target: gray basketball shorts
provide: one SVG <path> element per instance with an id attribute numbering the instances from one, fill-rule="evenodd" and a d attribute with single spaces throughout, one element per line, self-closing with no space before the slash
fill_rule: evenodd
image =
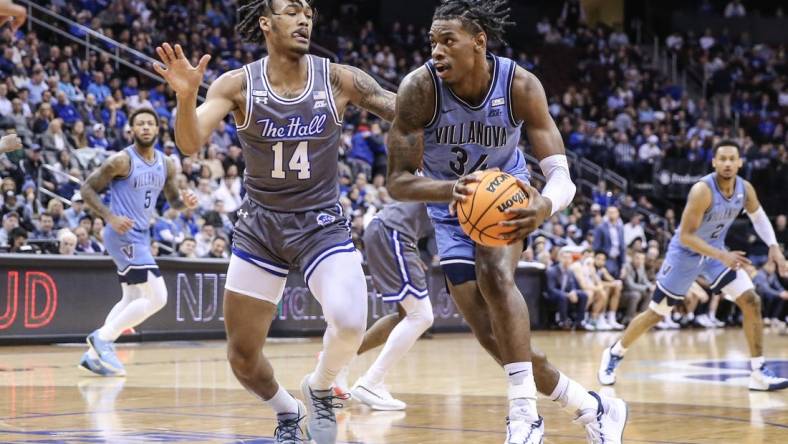
<path id="1" fill-rule="evenodd" d="M 368 269 L 374 286 L 385 302 L 398 302 L 410 295 L 420 299 L 428 296 L 425 273 L 422 267 L 418 249 L 415 241 L 397 231 L 387 227 L 378 219 L 373 219 L 366 228 L 363 236 L 364 246 Z"/>
<path id="2" fill-rule="evenodd" d="M 349 223 L 339 204 L 330 208 L 296 213 L 285 213 L 268 210 L 247 198 L 240 207 L 233 237 L 232 254 L 276 276 L 286 277 L 290 268 L 300 268 L 304 275 L 304 280 L 308 284 L 312 273 L 320 262 L 333 255 L 339 253 L 356 251 L 350 235 Z"/>

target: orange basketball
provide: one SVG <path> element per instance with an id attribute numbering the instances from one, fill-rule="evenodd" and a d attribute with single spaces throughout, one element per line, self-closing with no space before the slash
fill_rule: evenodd
<path id="1" fill-rule="evenodd" d="M 471 189 L 475 187 L 472 195 L 464 202 L 458 203 L 457 208 L 458 219 L 464 231 L 474 242 L 486 246 L 505 246 L 512 240 L 500 239 L 500 234 L 512 231 L 512 227 L 502 227 L 497 224 L 511 218 L 504 212 L 511 208 L 526 208 L 529 203 L 528 197 L 524 190 L 518 185 L 516 178 L 509 174 L 495 171 L 483 173 L 479 183 L 470 184 Z"/>

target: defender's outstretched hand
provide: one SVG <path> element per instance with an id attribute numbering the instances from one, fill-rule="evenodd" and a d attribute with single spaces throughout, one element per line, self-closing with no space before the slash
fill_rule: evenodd
<path id="1" fill-rule="evenodd" d="M 195 68 L 185 56 L 182 47 L 177 43 L 174 48 L 169 43 L 165 43 L 155 49 L 164 65 L 154 64 L 154 70 L 164 78 L 177 95 L 196 95 L 203 80 L 204 75 L 211 57 L 210 55 L 203 55 L 200 59 L 198 64 Z"/>

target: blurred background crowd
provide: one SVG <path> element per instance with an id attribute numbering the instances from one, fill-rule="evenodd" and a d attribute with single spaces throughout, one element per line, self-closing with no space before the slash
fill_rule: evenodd
<path id="1" fill-rule="evenodd" d="M 689 178 L 710 172 L 711 147 L 722 137 L 740 141 L 745 162 L 741 175 L 755 184 L 783 247 L 788 243 L 787 204 L 775 190 L 788 190 L 788 98 L 785 45 L 760 42 L 745 34 L 708 30 L 657 33 L 654 42 L 643 43 L 637 30 L 599 24 L 590 26 L 578 0 L 565 0 L 555 15 L 541 17 L 532 29 L 521 31 L 532 37 L 492 49 L 535 73 L 545 83 L 550 109 L 574 163 L 589 162 L 602 173 L 580 190 L 573 206 L 553 218 L 531 237 L 522 261 L 547 269 L 545 294 L 558 328 L 619 329 L 647 304 L 667 243 L 678 224 Z M 172 158 L 178 167 L 178 187 L 196 190 L 200 207 L 177 214 L 161 198 L 151 230 L 155 254 L 194 258 L 227 258 L 236 211 L 243 198 L 244 161 L 232 120 L 221 126 L 198 155 L 182 158 L 173 140 L 174 95 L 167 87 L 112 59 L 109 54 L 122 44 L 149 57 L 160 42 L 180 42 L 195 59 L 206 53 L 214 55 L 205 82 L 262 56 L 262 46 L 243 44 L 234 31 L 236 5 L 234 0 L 168 2 L 164 0 L 45 0 L 38 4 L 73 21 L 66 31 L 77 38 L 86 36 L 85 26 L 113 40 L 94 42 L 105 51 L 85 51 L 83 46 L 65 39 L 39 39 L 40 29 L 23 28 L 14 36 L 6 26 L 0 36 L 0 133 L 11 130 L 20 135 L 26 149 L 0 157 L 1 247 L 6 251 L 61 254 L 103 254 L 102 219 L 89 214 L 79 193 L 79 183 L 108 156 L 132 144 L 127 116 L 137 107 L 150 106 L 160 114 L 160 135 L 156 148 Z M 319 14 L 313 39 L 322 51 L 372 74 L 392 91 L 403 77 L 430 58 L 426 27 L 396 22 L 384 25 L 359 19 L 363 2 L 347 1 Z M 387 123 L 363 112 L 347 111 L 339 156 L 341 203 L 350 216 L 353 235 L 359 245 L 365 225 L 390 199 L 385 187 Z M 768 324 L 784 329 L 788 295 L 781 280 L 765 262 L 766 250 L 745 218 L 733 228 L 727 243 L 748 253 Z M 739 322 L 734 307 L 720 295 L 709 295 L 700 281 L 686 303 L 660 325 L 665 328 L 694 325 L 709 328 Z M 754 13 L 783 16 L 778 6 L 750 12 L 746 1 L 694 2 L 700 13 L 731 20 Z M 128 60 L 148 71 L 148 61 L 142 55 Z"/>

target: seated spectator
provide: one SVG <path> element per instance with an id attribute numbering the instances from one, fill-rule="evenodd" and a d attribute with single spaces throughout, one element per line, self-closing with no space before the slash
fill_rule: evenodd
<path id="1" fill-rule="evenodd" d="M 56 116 L 62 120 L 66 127 L 73 127 L 81 117 L 77 109 L 69 100 L 66 93 L 63 91 L 56 92 L 57 102 L 53 107 Z"/>
<path id="2" fill-rule="evenodd" d="M 175 246 L 183 241 L 186 236 L 181 230 L 180 226 L 175 221 L 178 215 L 177 211 L 173 209 L 169 209 L 165 212 L 163 217 L 159 217 L 154 224 L 153 229 L 153 239 L 158 242 L 171 248 L 175 248 Z"/>
<path id="3" fill-rule="evenodd" d="M 546 296 L 548 301 L 557 307 L 559 327 L 565 330 L 573 328 L 585 328 L 585 314 L 588 301 L 588 295 L 580 289 L 573 274 L 569 269 L 573 261 L 572 252 L 566 248 L 562 248 L 559 254 L 559 262 L 547 268 L 547 283 Z M 539 254 L 540 258 L 549 262 L 549 255 L 546 251 Z M 569 316 L 570 305 L 573 310 L 573 321 Z"/>
<path id="4" fill-rule="evenodd" d="M 186 208 L 180 212 L 176 222 L 181 232 L 185 234 L 188 237 L 192 237 L 196 236 L 200 228 L 197 215 L 195 213 L 195 209 L 190 208 Z"/>
<path id="5" fill-rule="evenodd" d="M 216 236 L 215 227 L 212 225 L 205 223 L 201 228 L 198 234 L 194 237 L 196 245 L 195 248 L 195 252 L 198 257 L 204 257 L 209 253 L 212 247 L 212 242 Z"/>
<path id="6" fill-rule="evenodd" d="M 647 241 L 644 229 L 642 223 L 642 216 L 638 213 L 633 213 L 629 221 L 623 227 L 624 244 L 628 246 L 636 239 L 641 239 L 641 248 Z"/>
<path id="7" fill-rule="evenodd" d="M 54 221 L 51 214 L 45 212 L 40 215 L 39 221 L 39 225 L 38 229 L 34 231 L 32 239 L 39 240 L 54 240 L 58 237 L 54 227 Z"/>
<path id="8" fill-rule="evenodd" d="M 778 329 L 783 329 L 785 326 L 786 307 L 788 303 L 788 291 L 783 286 L 776 272 L 776 268 L 773 261 L 767 261 L 758 271 L 752 266 L 745 267 L 751 277 L 757 293 L 762 299 L 762 306 L 764 325 L 770 325 Z"/>
<path id="9" fill-rule="evenodd" d="M 625 263 L 623 275 L 624 277 L 624 283 L 622 295 L 622 305 L 624 309 L 624 314 L 621 324 L 628 325 L 635 315 L 643 311 L 647 308 L 653 292 L 655 288 L 654 282 L 649 279 L 645 267 L 645 263 L 646 257 L 644 252 L 635 250 L 632 255 L 631 261 Z"/>
<path id="10" fill-rule="evenodd" d="M 92 239 L 102 245 L 104 244 L 103 235 L 103 231 L 105 226 L 105 222 L 103 218 L 99 216 L 93 217 L 92 226 L 90 233 Z"/>
<path id="11" fill-rule="evenodd" d="M 100 254 L 104 252 L 104 247 L 96 241 L 92 240 L 87 229 L 86 230 L 83 226 L 79 226 L 73 230 L 77 238 L 76 251 L 82 253 Z"/>
<path id="12" fill-rule="evenodd" d="M 15 211 L 11 211 L 13 212 L 5 213 L 2 217 L 2 227 L 0 230 L 0 246 L 6 247 L 10 246 L 11 238 L 11 233 L 14 229 L 19 227 L 19 215 Z"/>
<path id="13" fill-rule="evenodd" d="M 100 123 L 95 123 L 92 128 L 92 134 L 88 137 L 88 141 L 91 148 L 103 150 L 107 150 L 110 146 L 110 143 L 106 136 L 106 130 L 104 124 Z"/>
<path id="14" fill-rule="evenodd" d="M 10 241 L 10 246 L 9 253 L 36 253 L 37 251 L 31 246 L 27 243 L 28 239 L 28 231 L 21 227 L 17 227 L 12 230 L 11 231 L 9 239 Z"/>
<path id="15" fill-rule="evenodd" d="M 622 281 L 613 277 L 606 268 L 606 254 L 600 251 L 595 253 L 594 260 L 594 266 L 596 273 L 598 283 L 607 294 L 608 303 L 607 312 L 607 323 L 614 330 L 623 330 L 624 326 L 617 322 L 617 317 L 623 285 Z"/>
<path id="16" fill-rule="evenodd" d="M 77 227 L 81 219 L 86 216 L 84 201 L 80 192 L 75 192 L 71 198 L 71 207 L 63 212 L 66 227 L 73 229 Z"/>
<path id="17" fill-rule="evenodd" d="M 221 179 L 218 187 L 214 192 L 214 198 L 222 200 L 224 203 L 224 210 L 227 212 L 234 213 L 240 206 L 243 200 L 241 196 L 242 182 L 238 175 L 237 167 L 231 165 L 226 172 L 225 177 Z"/>
<path id="18" fill-rule="evenodd" d="M 181 243 L 179 247 L 177 256 L 183 258 L 198 258 L 195 252 L 196 244 L 195 240 L 192 238 L 185 238 Z"/>
<path id="19" fill-rule="evenodd" d="M 41 145 L 44 150 L 50 153 L 59 153 L 65 151 L 69 151 L 75 148 L 71 144 L 63 130 L 63 120 L 58 118 L 51 120 L 48 128 L 41 138 Z M 57 156 L 53 156 L 54 159 Z"/>
<path id="20" fill-rule="evenodd" d="M 81 120 L 77 120 L 69 132 L 69 136 L 70 144 L 76 149 L 80 149 L 87 148 L 91 145 L 85 127 L 85 123 Z"/>
<path id="21" fill-rule="evenodd" d="M 597 281 L 598 279 L 590 250 L 585 250 L 580 259 L 574 262 L 569 268 L 572 272 L 581 290 L 585 292 L 588 296 L 588 305 L 590 308 L 589 318 L 584 328 L 591 331 L 595 330 L 604 331 L 613 329 L 607 322 L 605 311 L 608 304 L 608 294 Z"/>
<path id="22" fill-rule="evenodd" d="M 90 234 L 92 230 L 93 220 L 92 216 L 88 215 L 81 217 L 79 221 L 78 227 L 81 227 L 85 229 L 86 233 Z"/>
<path id="23" fill-rule="evenodd" d="M 61 229 L 58 235 L 59 247 L 58 245 L 60 255 L 75 255 L 76 253 L 77 238 L 75 234 L 67 229 Z"/>
<path id="24" fill-rule="evenodd" d="M 223 259 L 228 258 L 227 249 L 227 242 L 224 238 L 216 236 L 212 241 L 210 251 L 204 257 L 208 258 Z"/>

